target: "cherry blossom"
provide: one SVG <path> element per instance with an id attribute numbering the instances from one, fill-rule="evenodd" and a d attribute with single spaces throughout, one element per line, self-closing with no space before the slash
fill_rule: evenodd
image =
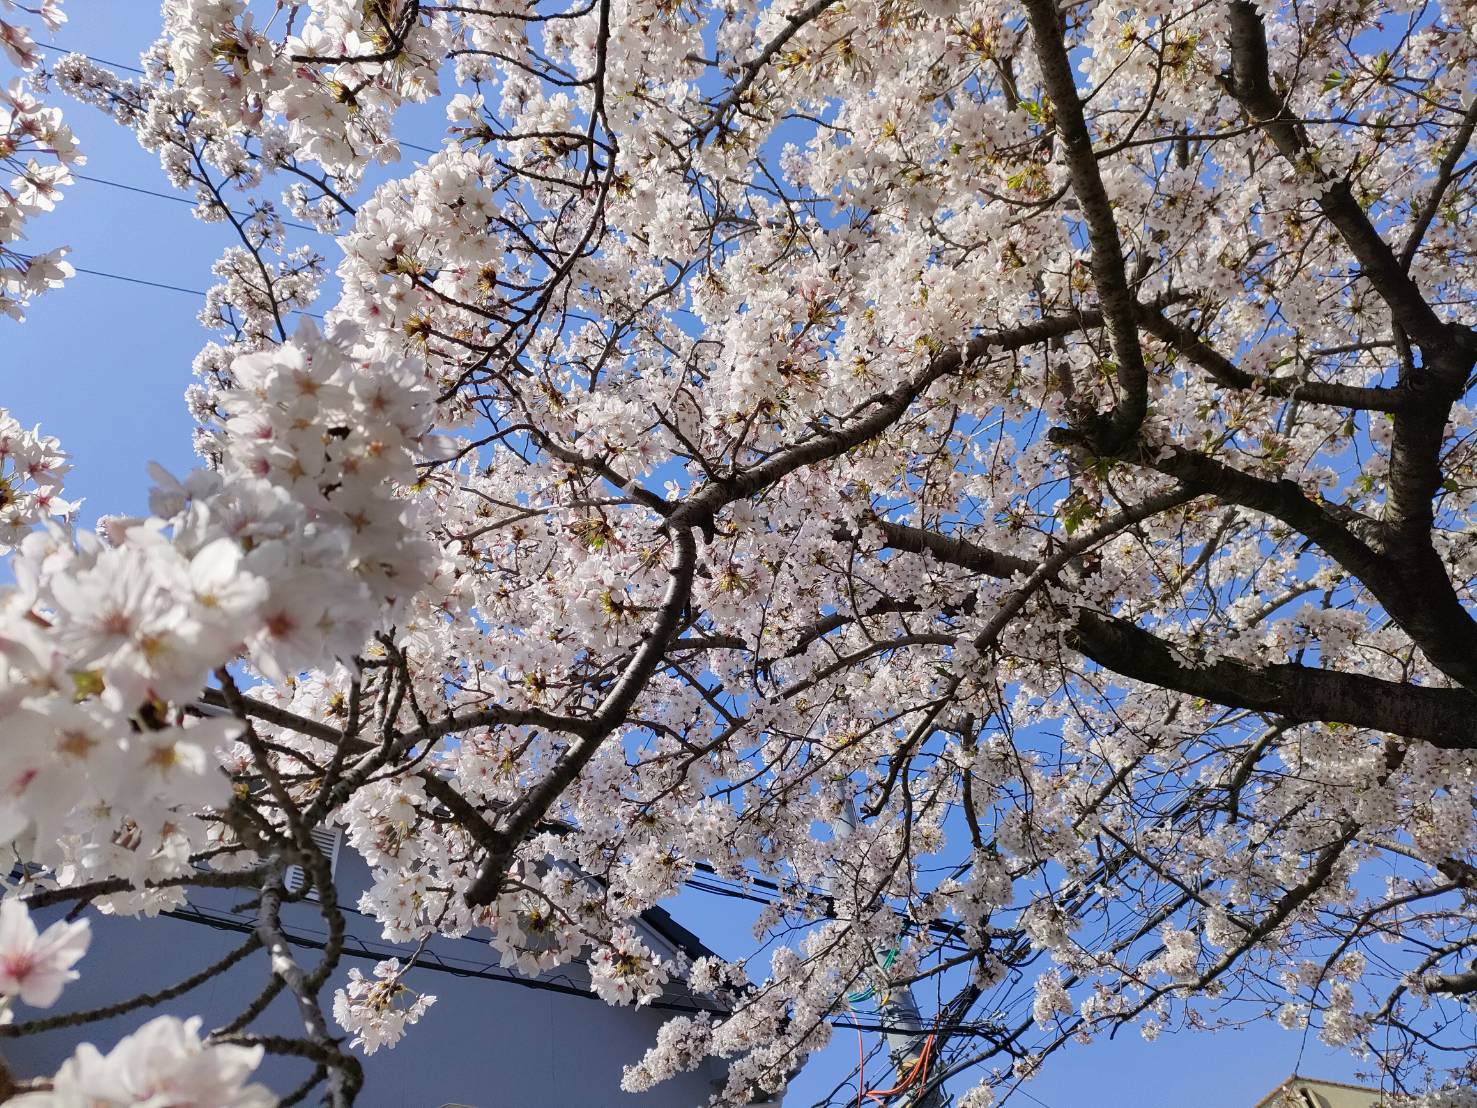
<path id="1" fill-rule="evenodd" d="M 41 436 L 38 429 L 27 431 L 8 415 L 0 419 L 0 553 L 8 553 L 39 523 L 48 518 L 69 519 L 77 506 L 59 497 L 63 480 L 70 467 L 54 438 Z"/>
<path id="2" fill-rule="evenodd" d="M 199 1017 L 186 1020 L 161 1015 L 118 1042 L 105 1056 L 90 1044 L 83 1044 L 55 1075 L 50 1091 L 19 1094 L 11 1102 L 30 1108 L 117 1108 L 171 1104 L 217 1105 L 221 1108 L 267 1108 L 277 1101 L 263 1085 L 245 1083 L 262 1058 L 262 1047 L 204 1043 L 199 1035 Z"/>
<path id="3" fill-rule="evenodd" d="M 351 969 L 347 986 L 336 991 L 333 1002 L 333 1018 L 343 1028 L 353 1034 L 351 1045 L 371 1056 L 381 1047 L 393 1048 L 404 1035 L 407 1027 L 418 1023 L 437 998 L 433 995 L 417 993 L 402 984 L 401 980 L 409 966 L 402 967 L 397 958 L 376 963 L 373 979 L 366 978 L 358 969 Z"/>
<path id="4" fill-rule="evenodd" d="M 59 997 L 66 982 L 76 979 L 80 974 L 71 968 L 83 957 L 90 942 L 90 924 L 85 920 L 76 922 L 58 921 L 39 932 L 23 903 L 14 899 L 0 900 L 0 996 L 7 1000 L 18 997 L 21 1002 L 36 1007 L 51 1007 Z M 6 1017 L 14 1017 L 7 1008 Z"/>
<path id="5" fill-rule="evenodd" d="M 645 1004 L 659 996 L 661 986 L 670 976 L 669 968 L 644 945 L 634 930 L 622 927 L 590 957 L 591 983 L 595 993 L 611 1004 Z"/>
<path id="6" fill-rule="evenodd" d="M 38 294 L 61 285 L 75 270 L 63 259 L 67 249 L 56 248 L 39 253 L 23 253 L 15 244 L 27 238 L 23 227 L 30 218 L 55 208 L 62 186 L 72 183 L 71 169 L 86 162 L 70 129 L 62 122 L 61 112 L 39 97 L 41 56 L 28 25 L 0 18 L 0 59 L 23 75 L 7 80 L 0 70 L 0 313 L 23 321 L 27 303 Z M 59 0 L 38 0 L 35 5 L 3 0 L 0 15 L 34 16 L 53 32 L 66 20 Z"/>

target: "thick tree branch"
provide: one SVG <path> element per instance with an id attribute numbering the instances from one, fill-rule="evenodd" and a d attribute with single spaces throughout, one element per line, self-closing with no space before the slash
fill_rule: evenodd
<path id="1" fill-rule="evenodd" d="M 521 798 L 504 823 L 482 842 L 492 847 L 464 898 L 470 906 L 487 905 L 498 894 L 516 850 L 594 755 L 605 740 L 625 721 L 627 714 L 659 666 L 681 624 L 682 614 L 689 603 L 696 566 L 696 541 L 690 529 L 673 531 L 674 555 L 668 587 L 655 621 L 645 634 L 639 648 L 591 718 L 590 727 L 541 780 Z"/>
<path id="2" fill-rule="evenodd" d="M 1360 675 L 1293 664 L 1254 665 L 1226 658 L 1205 662 L 1185 657 L 1166 641 L 1124 620 L 1100 613 L 1081 611 L 1068 642 L 1093 661 L 1123 676 L 1231 707 L 1269 713 L 1291 722 L 1326 722 L 1366 728 L 1420 740 L 1445 749 L 1477 749 L 1477 697 L 1464 690 L 1411 685 Z"/>
<path id="3" fill-rule="evenodd" d="M 1117 226 L 1077 91 L 1057 4 L 1052 0 L 1025 0 L 1043 84 L 1049 96 L 1072 185 L 1086 223 L 1091 251 L 1090 266 L 1117 366 L 1116 375 L 1121 393 L 1113 410 L 1092 434 L 1100 449 L 1110 453 L 1122 448 L 1137 432 L 1147 411 L 1147 370 L 1135 323 L 1135 301 L 1129 282 Z"/>
<path id="4" fill-rule="evenodd" d="M 1447 749 L 1477 749 L 1477 697 L 1465 690 L 1411 685 L 1366 676 L 1291 664 L 1254 665 L 1227 658 L 1205 662 L 1183 656 L 1175 646 L 1136 625 L 1108 614 L 1081 609 L 1067 637 L 1069 644 L 1095 663 L 1122 676 L 1231 707 L 1266 712 L 1294 722 L 1320 721 L 1368 728 L 1420 740 Z M 965 540 L 881 521 L 879 525 L 898 549 L 926 552 L 944 562 L 990 577 L 1010 577 L 1027 569 L 1027 562 L 999 554 Z"/>
<path id="5" fill-rule="evenodd" d="M 1171 320 L 1161 312 L 1149 306 L 1139 305 L 1137 309 L 1138 324 L 1145 330 L 1206 371 L 1221 385 L 1228 388 L 1256 391 L 1267 395 L 1351 409 L 1396 412 L 1405 407 L 1406 395 L 1396 389 L 1358 386 L 1328 382 L 1261 376 L 1248 373 L 1207 343 L 1191 328 Z"/>
<path id="6" fill-rule="evenodd" d="M 1427 975 L 1422 982 L 1427 992 L 1456 996 L 1469 995 L 1477 992 L 1477 969 L 1463 973 Z"/>
<path id="7" fill-rule="evenodd" d="M 1329 181 L 1310 161 L 1311 148 L 1304 130 L 1287 112 L 1285 101 L 1272 87 L 1264 22 L 1255 5 L 1245 0 L 1233 0 L 1228 6 L 1231 35 L 1232 66 L 1221 82 L 1252 116 L 1284 156 L 1299 172 L 1315 174 L 1325 187 L 1318 203 L 1359 263 L 1362 272 L 1389 307 L 1396 322 L 1421 346 L 1439 347 L 1452 341 L 1454 328 L 1440 320 L 1354 196 L 1348 180 Z"/>
<path id="8" fill-rule="evenodd" d="M 667 518 L 668 528 L 698 527 L 707 530 L 721 508 L 769 487 L 796 470 L 838 456 L 887 430 L 933 383 L 996 351 L 1005 352 L 1023 349 L 1053 338 L 1101 325 L 1101 312 L 1087 311 L 1071 316 L 1058 316 L 977 336 L 963 346 L 932 357 L 922 371 L 862 405 L 864 413 L 842 424 L 838 429 L 821 431 L 777 451 L 757 465 L 719 481 L 711 481 L 686 498 Z"/>
<path id="9" fill-rule="evenodd" d="M 1147 465 L 1178 480 L 1191 488 L 1272 516 L 1310 538 L 1361 582 L 1408 634 L 1437 668 L 1469 689 L 1477 689 L 1477 624 L 1462 604 L 1428 541 L 1423 547 L 1386 550 L 1390 529 L 1345 508 L 1313 502 L 1294 481 L 1260 478 L 1202 454 L 1171 448 L 1142 461 Z"/>

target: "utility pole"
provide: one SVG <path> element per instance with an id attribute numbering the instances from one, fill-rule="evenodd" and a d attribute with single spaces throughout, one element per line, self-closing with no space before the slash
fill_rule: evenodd
<path id="1" fill-rule="evenodd" d="M 899 1090 L 894 1098 L 889 1098 L 889 1108 L 945 1108 L 946 1098 L 941 1088 L 929 1086 L 925 1079 L 923 1056 L 928 1052 L 931 1060 L 941 1043 L 939 1038 L 931 1034 L 923 1022 L 911 985 L 889 986 L 875 991 L 879 1021 L 885 1027 L 884 1036 L 895 1079 L 891 1087 Z M 838 787 L 841 791 L 839 815 L 830 823 L 834 839 L 840 845 L 852 838 L 859 825 L 854 799 L 844 781 Z M 833 901 L 838 901 L 837 877 L 834 873 L 830 881 Z M 916 1092 L 919 1087 L 925 1090 L 920 1097 Z"/>

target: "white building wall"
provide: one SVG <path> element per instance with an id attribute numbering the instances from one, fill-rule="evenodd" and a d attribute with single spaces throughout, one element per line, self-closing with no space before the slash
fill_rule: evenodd
<path id="1" fill-rule="evenodd" d="M 638 1060 L 654 1042 L 658 1027 L 677 1011 L 617 1009 L 584 995 L 571 995 L 510 980 L 484 938 L 435 939 L 405 983 L 439 999 L 397 1048 L 364 1058 L 365 1090 L 358 1102 L 366 1108 L 432 1108 L 451 1103 L 477 1108 L 691 1108 L 705 1104 L 723 1073 L 715 1062 L 640 1096 L 619 1091 L 621 1068 Z M 192 890 L 190 911 L 201 918 L 118 919 L 88 912 L 95 932 L 92 946 L 57 1008 L 36 1015 L 91 1009 L 176 983 L 221 957 L 247 938 L 254 920 L 242 890 Z M 141 1012 L 86 1025 L 0 1042 L 0 1054 L 19 1077 L 53 1072 L 81 1040 L 106 1049 L 149 1016 Z M 265 958 L 259 951 L 215 979 L 151 1012 L 202 1016 L 207 1030 L 237 1016 L 267 982 Z M 409 953 L 381 941 L 375 921 L 349 912 L 347 954 L 321 996 L 327 1014 L 333 992 L 354 965 L 368 975 L 378 959 Z M 281 1096 L 311 1072 L 306 1060 L 268 1056 L 259 1075 Z M 302 1030 L 290 998 L 282 994 L 251 1029 L 262 1033 L 296 1035 Z M 345 849 L 336 882 L 344 905 L 352 906 L 368 877 L 361 860 Z M 310 942 L 325 937 L 321 918 L 307 905 L 288 905 L 282 919 L 289 932 Z M 543 984 L 583 992 L 589 980 L 577 964 L 548 975 Z M 307 945 L 296 952 L 305 967 L 315 963 L 319 953 Z M 695 1000 L 676 991 L 663 1002 L 684 1007 Z M 667 946 L 653 933 L 647 941 Z M 501 979 L 456 974 L 485 973 Z"/>

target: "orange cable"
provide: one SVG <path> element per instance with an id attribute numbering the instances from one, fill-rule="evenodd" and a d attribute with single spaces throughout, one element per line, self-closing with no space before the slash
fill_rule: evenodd
<path id="1" fill-rule="evenodd" d="M 926 1072 L 935 1036 L 931 1033 L 926 1039 L 922 1051 L 905 1073 L 900 1076 L 898 1084 L 891 1089 L 875 1090 L 867 1090 L 865 1096 L 880 1105 L 892 1097 L 906 1091 L 913 1082 L 920 1076 L 920 1072 Z"/>

